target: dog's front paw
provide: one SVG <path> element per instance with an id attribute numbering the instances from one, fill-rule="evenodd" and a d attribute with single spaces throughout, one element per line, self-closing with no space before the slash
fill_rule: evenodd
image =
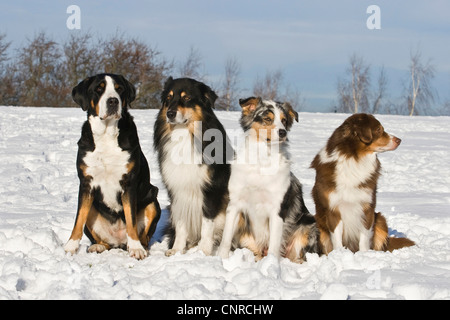
<path id="1" fill-rule="evenodd" d="M 139 260 L 143 259 L 148 256 L 147 249 L 146 251 L 142 245 L 141 245 L 140 241 L 136 240 L 128 239 L 127 245 L 127 249 L 129 253 L 130 257 L 133 257 Z"/>
<path id="2" fill-rule="evenodd" d="M 65 244 L 64 249 L 67 253 L 74 254 L 78 251 L 79 245 L 80 240 L 75 240 L 69 239 L 69 241 Z"/>
<path id="3" fill-rule="evenodd" d="M 166 256 L 169 257 L 174 255 L 178 253 L 179 251 L 181 254 L 185 254 L 186 253 L 186 249 L 171 248 L 173 249 L 168 249 L 165 253 Z"/>
<path id="4" fill-rule="evenodd" d="M 175 249 L 170 249 L 166 251 L 165 254 L 167 257 L 173 256 L 174 255 L 178 252 L 180 252 L 179 250 Z"/>
<path id="5" fill-rule="evenodd" d="M 219 256 L 223 259 L 225 259 L 229 257 L 229 252 L 231 251 L 227 249 L 222 247 L 219 247 L 218 252 L 218 256 Z"/>
<path id="6" fill-rule="evenodd" d="M 198 246 L 198 247 L 206 256 L 210 256 L 212 253 L 213 247 L 213 243 L 209 241 L 201 240 Z"/>
<path id="7" fill-rule="evenodd" d="M 130 257 L 133 257 L 137 259 L 137 260 L 141 260 L 145 258 L 148 255 L 146 250 L 143 248 L 139 249 L 128 249 Z"/>
<path id="8" fill-rule="evenodd" d="M 101 253 L 105 251 L 107 249 L 105 245 L 101 244 L 93 244 L 88 248 L 88 252 L 91 253 Z"/>

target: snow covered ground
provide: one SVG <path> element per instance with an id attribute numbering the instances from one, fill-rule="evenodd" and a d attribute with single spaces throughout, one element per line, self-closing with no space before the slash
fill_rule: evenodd
<path id="1" fill-rule="evenodd" d="M 256 263 L 248 250 L 238 250 L 225 260 L 215 256 L 206 257 L 194 248 L 184 255 L 165 256 L 166 243 L 155 242 L 151 248 L 149 257 L 141 261 L 131 258 L 123 250 L 113 250 L 99 254 L 87 254 L 88 239 L 83 237 L 79 253 L 71 257 L 62 250 L 73 226 L 77 203 L 78 180 L 75 167 L 77 144 L 85 114 L 79 109 L 24 108 L 0 107 L 0 299 L 316 299 L 450 299 L 450 117 L 425 117 L 377 116 L 388 132 L 402 138 L 403 142 L 397 150 L 379 155 L 383 168 L 383 175 L 379 183 L 378 208 L 387 218 L 391 234 L 407 236 L 416 242 L 417 246 L 390 253 L 372 251 L 354 254 L 345 249 L 333 252 L 328 256 L 309 255 L 306 263 L 299 265 L 284 259 L 279 261 L 270 255 Z M 314 171 L 308 166 L 334 129 L 349 115 L 300 113 L 300 124 L 295 124 L 290 134 L 293 171 L 304 185 L 304 198 L 310 211 L 315 212 L 310 192 L 314 182 Z M 153 122 L 157 111 L 131 110 L 137 124 L 142 148 L 150 163 L 152 182 L 160 188 L 160 202 L 163 208 L 168 205 L 168 197 L 162 183 L 152 145 Z M 238 113 L 217 112 L 229 132 L 238 130 Z"/>

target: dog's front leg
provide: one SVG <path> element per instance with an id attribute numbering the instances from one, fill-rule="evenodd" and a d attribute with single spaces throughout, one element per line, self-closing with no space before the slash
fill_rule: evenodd
<path id="1" fill-rule="evenodd" d="M 225 224 L 222 237 L 221 243 L 218 250 L 218 255 L 223 258 L 228 258 L 232 242 L 235 232 L 239 219 L 239 212 L 233 205 L 229 205 L 227 209 Z"/>
<path id="2" fill-rule="evenodd" d="M 283 225 L 284 223 L 282 218 L 278 215 L 275 217 L 270 217 L 269 226 L 270 237 L 269 240 L 268 254 L 272 254 L 278 258 L 280 257 L 281 246 L 283 234 Z"/>
<path id="3" fill-rule="evenodd" d="M 135 195 L 125 191 L 122 195 L 122 203 L 124 211 L 126 227 L 127 235 L 127 248 L 130 256 L 138 259 L 142 259 L 147 256 L 147 252 L 142 245 L 139 238 L 137 228 L 137 202 Z"/>
<path id="4" fill-rule="evenodd" d="M 176 223 L 175 228 L 175 238 L 174 243 L 171 249 L 167 250 L 165 254 L 166 256 L 170 256 L 174 255 L 178 252 L 180 252 L 184 253 L 187 244 L 187 240 L 188 236 L 187 227 L 184 221 L 181 220 Z"/>
<path id="5" fill-rule="evenodd" d="M 371 240 L 373 237 L 373 232 L 371 227 L 369 230 L 368 230 L 364 228 L 363 229 L 360 233 L 359 248 L 360 251 L 367 251 L 370 249 L 371 245 Z"/>
<path id="6" fill-rule="evenodd" d="M 199 249 L 203 251 L 205 255 L 211 255 L 213 249 L 214 241 L 214 219 L 209 219 L 203 216 L 202 218 L 201 237 L 201 238 L 198 245 Z"/>
<path id="7" fill-rule="evenodd" d="M 79 247 L 79 244 L 83 234 L 83 228 L 86 223 L 87 219 L 93 203 L 93 198 L 91 194 L 86 193 L 82 192 L 80 187 L 77 214 L 73 230 L 71 235 L 67 243 L 65 244 L 64 249 L 67 252 L 74 254 L 76 253 Z"/>
<path id="8" fill-rule="evenodd" d="M 333 245 L 333 249 L 339 249 L 343 247 L 343 224 L 342 219 L 336 226 L 334 230 L 330 233 L 331 239 Z"/>

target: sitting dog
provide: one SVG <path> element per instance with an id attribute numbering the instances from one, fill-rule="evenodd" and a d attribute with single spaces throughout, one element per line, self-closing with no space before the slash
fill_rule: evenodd
<path id="1" fill-rule="evenodd" d="M 320 230 L 320 241 L 323 252 L 327 254 L 334 249 L 345 246 L 354 252 L 359 250 L 364 251 L 371 249 L 385 251 L 415 245 L 411 240 L 404 238 L 394 238 L 388 236 L 388 228 L 384 216 L 380 213 L 375 213 L 377 185 L 381 166 L 376 154 L 397 149 L 402 140 L 385 132 L 383 127 L 377 119 L 371 115 L 365 114 L 356 114 L 349 117 L 341 126 L 337 128 L 327 142 L 326 147 L 321 150 L 314 159 L 311 165 L 316 171 L 316 180 L 312 193 L 316 207 L 316 215 L 317 225 Z"/>
<path id="2" fill-rule="evenodd" d="M 235 160 L 232 164 L 231 175 L 228 189 L 230 200 L 227 210 L 226 221 L 222 240 L 218 253 L 223 258 L 228 257 L 234 238 L 237 246 L 249 248 L 255 255 L 257 261 L 267 254 L 286 257 L 295 262 L 303 262 L 306 252 L 318 252 L 318 231 L 315 224 L 315 219 L 308 211 L 303 200 L 302 187 L 299 181 L 290 170 L 290 156 L 288 152 L 287 134 L 293 124 L 294 120 L 298 122 L 298 115 L 289 103 L 281 103 L 252 97 L 239 101 L 242 108 L 242 114 L 240 122 L 246 136 L 245 144 L 237 154 Z"/>
<path id="3" fill-rule="evenodd" d="M 121 75 L 107 74 L 99 74 L 81 81 L 72 91 L 73 100 L 87 113 L 87 119 L 82 128 L 81 137 L 78 143 L 77 170 L 80 181 L 77 215 L 72 233 L 65 247 L 66 252 L 74 253 L 78 250 L 83 230 L 92 243 L 87 251 L 100 253 L 111 248 L 127 247 L 130 256 L 141 259 L 147 256 L 146 248 L 159 220 L 161 210 L 157 199 L 158 189 L 150 183 L 150 173 L 147 161 L 141 150 L 135 124 L 127 109 L 135 97 L 135 87 Z"/>
<path id="4" fill-rule="evenodd" d="M 212 110 L 217 96 L 206 84 L 187 78 L 174 79 L 171 77 L 166 81 L 161 98 L 162 106 L 157 116 L 154 131 L 154 147 L 158 154 L 159 165 L 162 177 L 170 198 L 170 225 L 167 232 L 169 239 L 169 249 L 165 254 L 169 256 L 197 245 L 207 255 L 211 255 L 216 241 L 222 232 L 226 208 L 228 200 L 228 192 L 227 188 L 230 175 L 230 164 L 227 162 L 233 158 L 233 150 L 227 136 L 224 128 Z"/>

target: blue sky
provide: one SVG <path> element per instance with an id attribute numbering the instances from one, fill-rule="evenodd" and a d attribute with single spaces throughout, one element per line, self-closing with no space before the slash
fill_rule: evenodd
<path id="1" fill-rule="evenodd" d="M 336 98 L 336 85 L 338 76 L 344 76 L 350 54 L 356 53 L 364 58 L 371 66 L 374 82 L 379 68 L 384 65 L 388 73 L 390 99 L 395 99 L 401 95 L 402 81 L 406 78 L 410 51 L 419 45 L 425 60 L 431 59 L 437 71 L 433 84 L 439 94 L 438 105 L 450 99 L 450 0 L 416 0 L 408 1 L 364 0 L 342 1 L 328 0 L 318 1 L 230 0 L 114 1 L 57 0 L 52 1 L 32 0 L 2 1 L 0 5 L 0 32 L 7 33 L 7 39 L 13 43 L 12 47 L 19 47 L 39 31 L 44 31 L 58 41 L 63 41 L 70 33 L 90 31 L 94 36 L 108 37 L 119 30 L 148 43 L 157 48 L 165 57 L 178 61 L 185 58 L 192 45 L 202 54 L 207 82 L 216 83 L 223 72 L 225 59 L 230 56 L 236 57 L 241 65 L 241 85 L 244 96 L 251 93 L 253 82 L 257 75 L 263 76 L 267 71 L 282 70 L 285 77 L 285 84 L 300 91 L 306 100 L 308 111 L 323 111 L 331 108 Z M 66 26 L 68 16 L 66 8 L 73 3 L 81 8 L 81 30 L 68 30 Z M 381 30 L 368 30 L 366 21 L 370 14 L 366 13 L 367 6 L 377 4 L 381 10 Z"/>

